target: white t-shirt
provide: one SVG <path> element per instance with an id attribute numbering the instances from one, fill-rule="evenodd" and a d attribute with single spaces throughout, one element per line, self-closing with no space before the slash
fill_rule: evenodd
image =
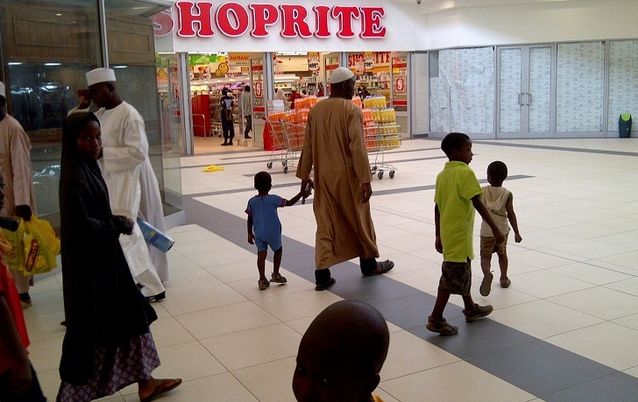
<path id="1" fill-rule="evenodd" d="M 508 201 L 511 196 L 511 192 L 503 187 L 484 186 L 480 198 L 483 203 L 503 235 L 506 235 L 510 231 L 508 220 L 506 206 Z M 481 225 L 480 234 L 481 237 L 493 237 L 493 233 L 489 225 L 484 220 Z"/>

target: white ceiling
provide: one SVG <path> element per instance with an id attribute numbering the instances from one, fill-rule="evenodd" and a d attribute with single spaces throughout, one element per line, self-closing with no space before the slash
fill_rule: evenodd
<path id="1" fill-rule="evenodd" d="M 464 8 L 489 7 L 511 5 L 533 4 L 546 3 L 580 3 L 588 1 L 586 0 L 420 0 L 420 10 L 425 14 L 430 14 L 455 9 Z M 418 3 L 418 0 L 392 0 L 397 3 Z"/>

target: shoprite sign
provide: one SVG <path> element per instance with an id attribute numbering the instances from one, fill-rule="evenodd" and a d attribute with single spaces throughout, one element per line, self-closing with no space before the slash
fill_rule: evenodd
<path id="1" fill-rule="evenodd" d="M 330 38 L 335 36 L 341 38 L 381 39 L 386 37 L 387 29 L 384 25 L 385 8 L 377 6 L 365 6 L 319 5 L 309 6 L 298 4 L 282 4 L 278 5 L 259 3 L 242 4 L 237 2 L 214 2 L 177 1 L 174 7 L 176 13 L 172 18 L 166 14 L 160 14 L 155 20 L 155 30 L 160 36 L 174 31 L 179 38 L 212 38 L 219 34 L 231 38 L 238 38 L 249 34 L 252 38 L 267 38 L 277 34 L 284 38 Z M 334 27 L 336 21 L 338 28 Z"/>

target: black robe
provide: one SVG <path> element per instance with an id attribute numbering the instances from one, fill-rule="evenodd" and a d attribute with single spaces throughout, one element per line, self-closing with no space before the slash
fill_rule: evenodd
<path id="1" fill-rule="evenodd" d="M 108 191 L 96 161 L 79 154 L 73 149 L 69 151 L 70 143 L 75 148 L 75 140 L 67 140 L 63 152 L 60 188 L 61 240 L 64 304 L 67 328 L 64 339 L 60 369 L 61 380 L 74 385 L 84 385 L 95 375 L 95 350 L 99 347 L 106 347 L 107 354 L 115 351 L 117 347 L 129 345 L 131 339 L 149 333 L 149 324 L 157 318 L 156 313 L 136 287 L 118 240 L 119 235 L 112 223 Z"/>

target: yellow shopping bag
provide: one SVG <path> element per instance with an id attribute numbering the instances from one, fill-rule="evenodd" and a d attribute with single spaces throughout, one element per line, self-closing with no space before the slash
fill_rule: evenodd
<path id="1" fill-rule="evenodd" d="M 48 221 L 33 216 L 30 221 L 23 222 L 25 227 L 23 240 L 24 256 L 23 273 L 27 275 L 39 274 L 48 272 L 57 267 L 56 256 L 60 254 L 60 242 L 55 233 L 54 229 Z"/>
<path id="2" fill-rule="evenodd" d="M 24 224 L 20 218 L 15 218 L 20 222 L 17 230 L 13 231 L 3 228 L 0 229 L 3 235 L 10 245 L 10 248 L 4 254 L 3 259 L 11 271 L 17 271 L 22 272 L 21 266 L 22 268 L 24 265 L 24 249 L 23 245 L 25 228 Z"/>
<path id="3" fill-rule="evenodd" d="M 32 216 L 31 221 L 24 221 L 19 218 L 19 225 L 17 231 L 12 231 L 2 228 L 2 233 L 11 246 L 11 250 L 4 255 L 4 260 L 12 271 L 16 271 L 26 275 L 31 275 L 44 273 L 48 272 L 57 267 L 57 263 L 56 256 L 60 254 L 60 242 L 56 235 L 54 230 L 48 221 Z"/>

